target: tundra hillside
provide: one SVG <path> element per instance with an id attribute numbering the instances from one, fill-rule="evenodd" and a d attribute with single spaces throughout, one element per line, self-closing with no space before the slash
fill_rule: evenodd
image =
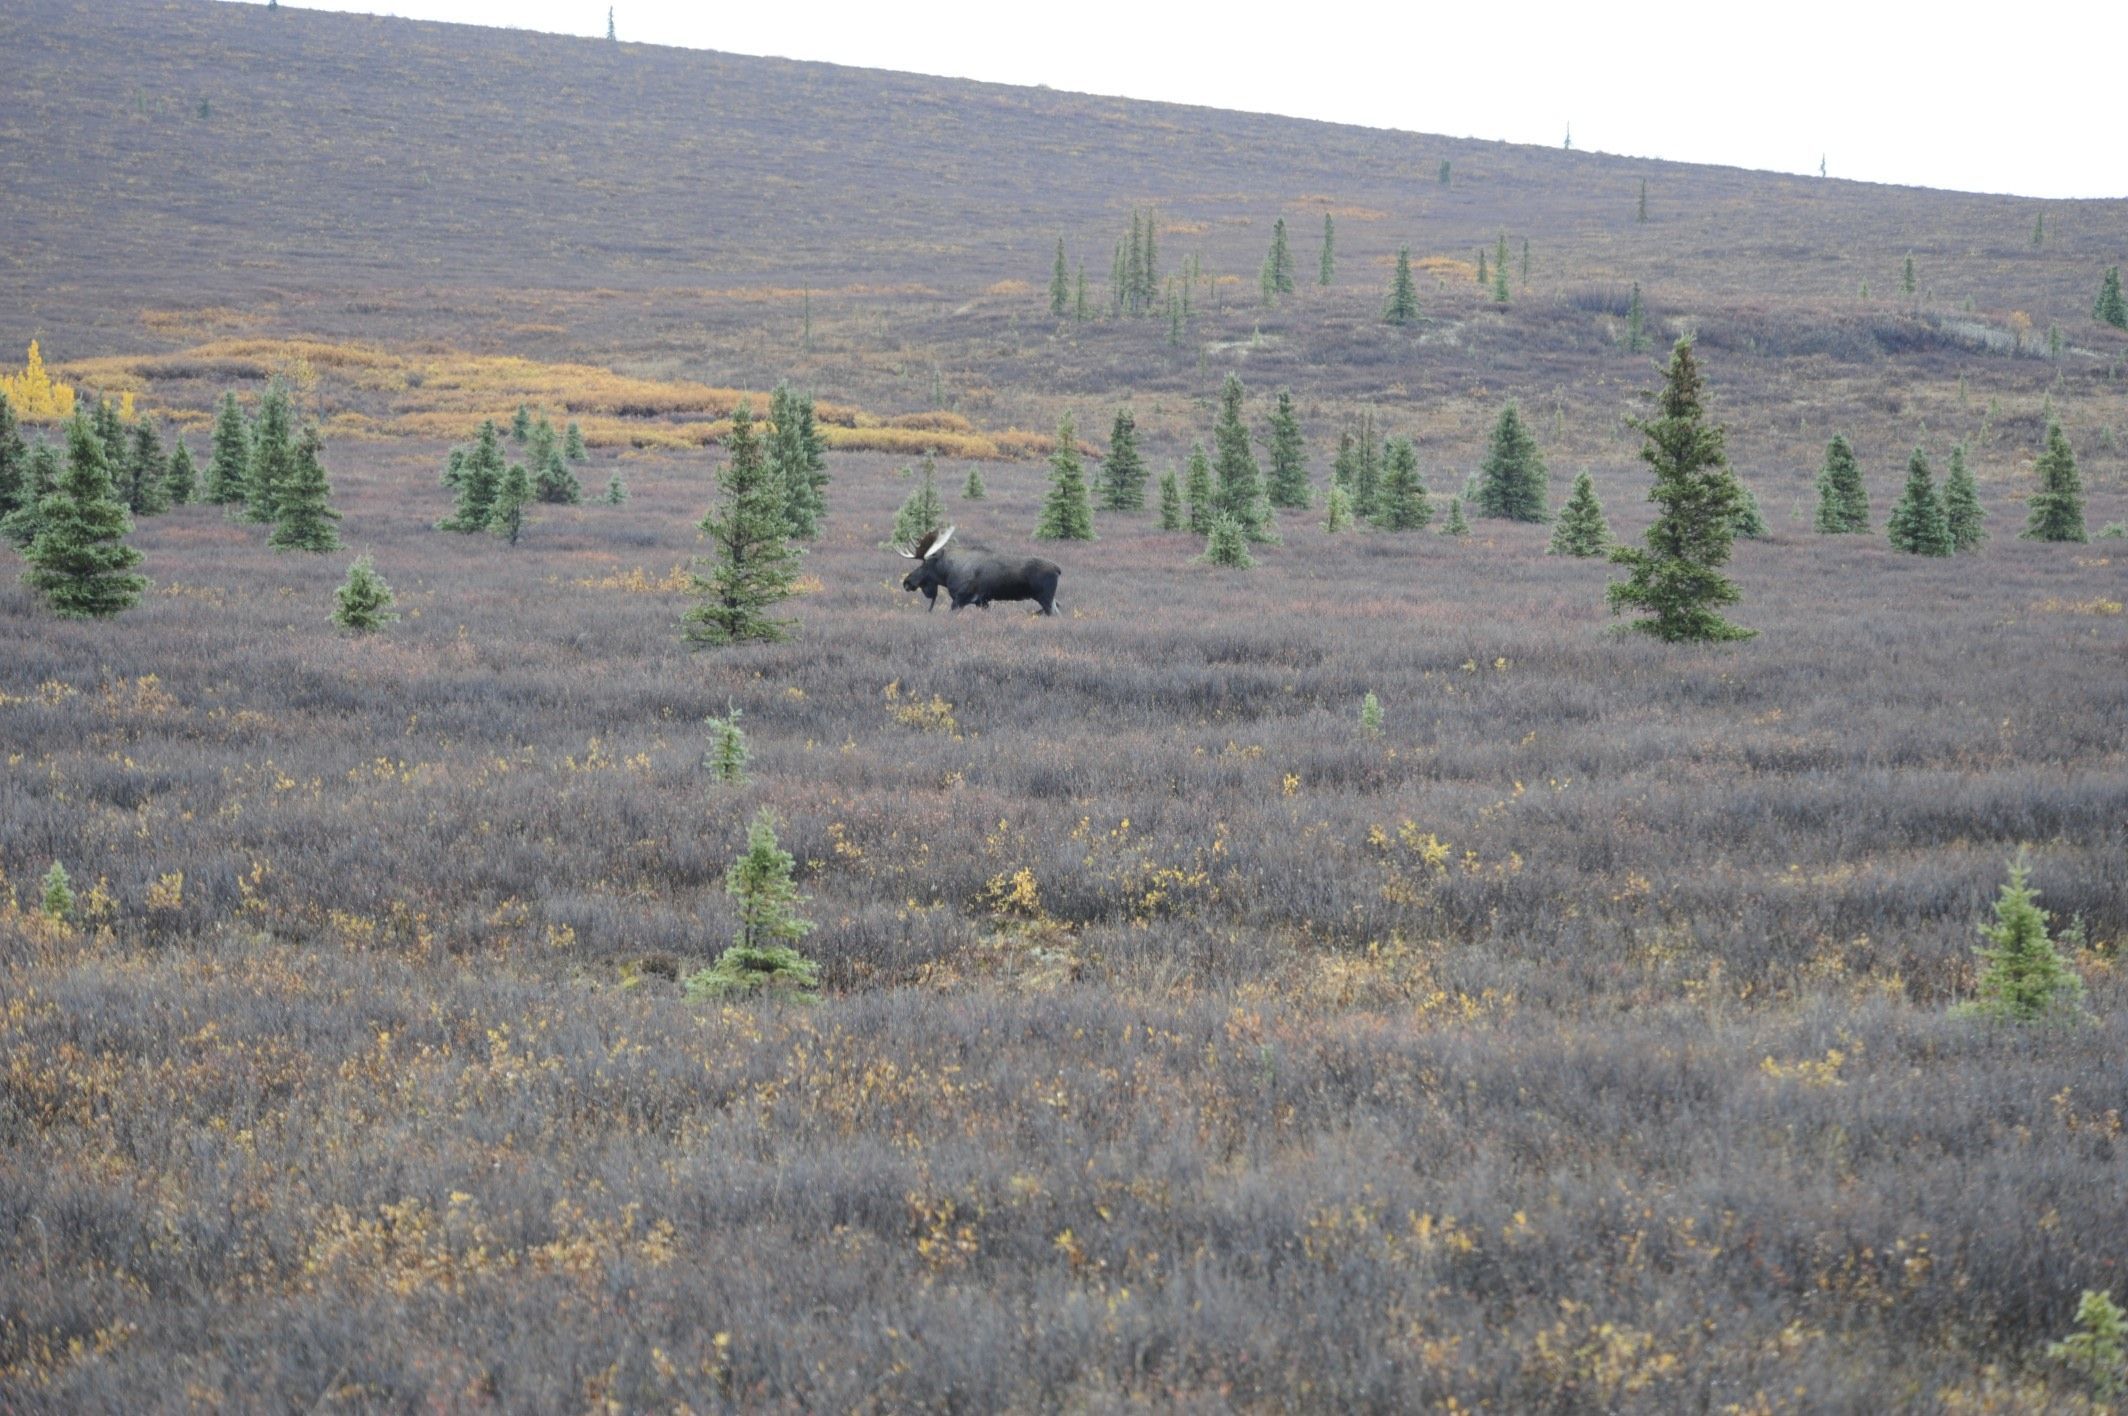
<path id="1" fill-rule="evenodd" d="M 2128 933 L 2128 560 L 2124 336 L 2091 317 L 2103 270 L 2128 255 L 2128 203 L 2036 203 L 1654 163 L 709 54 L 242 6 L 28 1 L 0 15 L 14 95 L 1 118 L 0 364 L 37 341 L 60 379 L 133 398 L 206 459 L 215 399 L 282 377 L 323 430 L 342 553 L 281 552 L 212 505 L 138 518 L 146 599 L 108 621 L 62 621 L 0 560 L 0 1410 L 726 1409 L 2101 1410 L 2108 1368 L 2056 1355 L 2087 1289 L 2128 1300 L 2122 937 Z M 1434 535 L 1510 397 L 1549 464 L 1553 510 L 1585 470 L 1619 539 L 1649 524 L 1634 415 L 1685 331 L 1769 532 L 1736 545 L 1742 644 L 1684 649 L 1612 632 L 1603 560 L 1546 555 L 1550 527 L 1472 516 L 1469 536 Z M 1229 371 L 1260 439 L 1286 386 L 1307 439 L 1315 503 L 1229 571 L 1146 511 L 1096 513 L 1097 540 L 1034 543 L 1058 418 L 1092 436 L 1128 403 L 1154 483 L 1206 442 Z M 732 407 L 785 379 L 819 396 L 832 480 L 781 642 L 692 650 L 680 625 Z M 584 425 L 586 505 L 526 507 L 519 540 L 443 533 L 445 451 L 524 401 Z M 794 860 L 817 1003 L 691 999 L 680 982 L 733 942 L 726 874 L 763 807 Z M 927 449 L 956 535 L 1063 567 L 1056 619 L 1010 604 L 928 615 L 887 541 Z M 2081 1022 L 2021 1026 L 1972 1017 L 1984 923 L 2019 851 L 2083 994 Z M 1336 435 L 1363 415 L 1415 443 L 1433 528 L 1321 530 Z M 1989 539 L 1954 558 L 1900 554 L 1882 534 L 1914 449 L 1966 444 Z M 2091 543 L 2020 540 L 2050 420 L 2076 449 Z M 1815 476 L 1834 432 L 1852 442 L 1872 506 L 1871 535 L 1815 534 Z M 1156 313 L 1112 315 L 1111 259 L 1150 211 L 1161 281 Z M 333 626 L 334 588 L 358 553 L 392 586 L 400 619 L 363 636 Z M 1259 272 L 1283 214 L 1300 278 L 1266 305 Z M 734 708 L 750 754 L 737 783 L 704 762 Z M 1418 318 L 1382 320 L 1402 246 L 1417 266 Z M 1509 301 L 1474 278 L 1507 235 Z M 1312 284 L 1323 213 L 1336 230 L 1333 283 Z M 1047 288 L 1061 235 L 1073 286 L 1058 318 Z M 55 860 L 73 903 L 44 908 Z"/>

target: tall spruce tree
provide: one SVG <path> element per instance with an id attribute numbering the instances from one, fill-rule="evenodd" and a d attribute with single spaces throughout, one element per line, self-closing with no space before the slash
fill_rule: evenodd
<path id="1" fill-rule="evenodd" d="M 1269 467 L 1266 490 L 1272 506 L 1284 509 L 1307 510 L 1312 502 L 1304 435 L 1294 410 L 1290 390 L 1280 390 L 1270 422 Z"/>
<path id="2" fill-rule="evenodd" d="M 1331 214 L 1325 211 L 1318 271 L 1318 285 L 1326 288 L 1332 285 L 1334 277 L 1334 226 Z"/>
<path id="3" fill-rule="evenodd" d="M 1187 478 L 1185 486 L 1189 530 L 1195 534 L 1208 535 L 1218 510 L 1210 463 L 1201 440 L 1193 443 L 1187 466 Z"/>
<path id="4" fill-rule="evenodd" d="M 1432 521 L 1433 513 L 1427 490 L 1420 478 L 1415 447 L 1408 438 L 1391 437 L 1386 445 L 1383 471 L 1374 501 L 1372 524 L 1384 531 L 1398 532 L 1423 529 Z"/>
<path id="5" fill-rule="evenodd" d="M 1418 298 L 1411 268 L 1409 246 L 1403 246 L 1398 252 L 1392 286 L 1384 317 L 1388 322 L 1399 326 L 1411 324 L 1419 318 Z"/>
<path id="6" fill-rule="evenodd" d="M 772 618 L 767 611 L 792 594 L 798 553 L 788 542 L 786 486 L 772 471 L 754 431 L 750 408 L 743 402 L 734 412 L 726 445 L 727 461 L 717 474 L 722 504 L 708 511 L 699 526 L 713 549 L 709 573 L 693 575 L 692 590 L 700 599 L 683 617 L 685 638 L 695 645 L 727 645 L 750 641 L 775 641 L 787 638 L 796 621 Z"/>
<path id="7" fill-rule="evenodd" d="M 787 384 L 779 384 L 771 394 L 770 427 L 766 459 L 772 475 L 783 486 L 787 534 L 800 541 L 817 537 L 825 514 L 825 494 L 829 479 L 826 472 L 825 443 L 817 429 L 813 396 L 791 390 Z"/>
<path id="8" fill-rule="evenodd" d="M 1843 434 L 1835 434 L 1828 444 L 1824 463 L 1817 477 L 1818 500 L 1814 524 L 1817 532 L 1825 534 L 1868 533 L 1870 516 L 1868 495 L 1851 446 Z"/>
<path id="9" fill-rule="evenodd" d="M 1517 404 L 1510 400 L 1496 420 L 1480 470 L 1479 510 L 1482 515 L 1527 522 L 1542 522 L 1547 519 L 1548 475 L 1540 450 L 1520 416 Z"/>
<path id="10" fill-rule="evenodd" d="M 61 462 L 55 449 L 41 440 L 30 448 L 26 459 L 20 498 L 15 510 L 0 519 L 0 535 L 25 552 L 34 541 L 42 522 L 42 504 L 57 489 L 62 473 Z"/>
<path id="11" fill-rule="evenodd" d="M 1096 478 L 1101 505 L 1105 510 L 1134 511 L 1143 509 L 1148 472 L 1135 446 L 1135 423 L 1131 409 L 1123 408 L 1116 413 L 1112 426 L 1109 451 Z"/>
<path id="12" fill-rule="evenodd" d="M 22 434 L 6 393 L 0 390 L 0 522 L 23 507 L 28 496 L 28 445 Z"/>
<path id="13" fill-rule="evenodd" d="M 1647 346 L 1645 330 L 1645 312 L 1639 284 L 1635 282 L 1632 287 L 1627 313 L 1627 347 L 1629 352 L 1638 353 L 1644 351 Z"/>
<path id="14" fill-rule="evenodd" d="M 157 515 L 169 510 L 170 502 L 166 484 L 168 473 L 168 458 L 152 419 L 143 415 L 134 424 L 121 479 L 120 498 L 135 517 Z"/>
<path id="15" fill-rule="evenodd" d="M 1577 476 L 1568 499 L 1559 512 L 1546 554 L 1580 558 L 1590 558 L 1605 555 L 1611 547 L 1611 533 L 1595 491 L 1591 474 L 1584 471 Z"/>
<path id="16" fill-rule="evenodd" d="M 2056 542 L 2083 542 L 2088 540 L 2084 521 L 2083 492 L 2073 453 L 2058 422 L 2049 422 L 2046 447 L 2035 467 L 2041 488 L 2028 499 L 2028 523 L 2022 538 Z"/>
<path id="17" fill-rule="evenodd" d="M 333 526 L 340 514 L 329 505 L 330 487 L 322 461 L 322 439 L 316 427 L 305 427 L 298 439 L 290 473 L 282 483 L 277 502 L 277 523 L 268 543 L 276 550 L 300 550 L 320 553 L 339 549 L 340 542 Z"/>
<path id="18" fill-rule="evenodd" d="M 250 438 L 250 457 L 245 479 L 247 519 L 255 522 L 274 523 L 279 519 L 279 494 L 294 465 L 294 434 L 290 396 L 286 386 L 277 379 L 268 382 Z"/>
<path id="19" fill-rule="evenodd" d="M 1229 372 L 1222 388 L 1220 412 L 1214 428 L 1214 470 L 1217 480 L 1217 511 L 1234 518 L 1252 542 L 1265 542 L 1276 538 L 1260 471 L 1243 416 L 1244 387 L 1237 376 Z"/>
<path id="20" fill-rule="evenodd" d="M 1907 481 L 1901 498 L 1888 517 L 1887 534 L 1892 548 L 1908 553 L 1930 556 L 1949 556 L 1953 549 L 1944 509 L 1923 450 L 1917 446 L 1910 458 Z"/>
<path id="21" fill-rule="evenodd" d="M 1502 306 L 1509 305 L 1511 297 L 1508 272 L 1508 250 L 1504 230 L 1500 235 L 1493 264 L 1492 297 L 1495 303 Z"/>
<path id="22" fill-rule="evenodd" d="M 1375 514 L 1383 455 L 1372 412 L 1370 408 L 1362 412 L 1358 431 L 1353 478 L 1351 490 L 1355 514 L 1362 519 L 1371 521 Z"/>
<path id="23" fill-rule="evenodd" d="M 1183 527 L 1185 515 L 1177 474 L 1172 468 L 1162 474 L 1159 484 L 1159 529 L 1164 532 L 1178 531 Z"/>
<path id="24" fill-rule="evenodd" d="M 1285 220 L 1282 215 L 1275 220 L 1272 240 L 1266 263 L 1269 288 L 1273 294 L 1292 294 L 1295 288 L 1294 264 L 1290 249 Z"/>
<path id="25" fill-rule="evenodd" d="M 68 461 L 54 488 L 38 505 L 36 535 L 25 553 L 30 566 L 23 581 L 42 595 L 59 615 L 69 618 L 99 618 L 114 615 L 137 604 L 147 585 L 146 579 L 133 571 L 142 556 L 123 539 L 131 529 L 130 518 L 115 494 L 104 444 L 91 421 L 78 415 L 67 425 Z"/>
<path id="26" fill-rule="evenodd" d="M 1739 487 L 1726 462 L 1723 428 L 1706 423 L 1700 374 L 1687 339 L 1675 345 L 1663 387 L 1656 395 L 1658 415 L 1633 421 L 1646 439 L 1641 454 L 1656 476 L 1648 498 L 1661 509 L 1646 535 L 1645 548 L 1617 547 L 1610 558 L 1627 569 L 1628 579 L 1610 585 L 1607 595 L 1613 614 L 1632 608 L 1646 612 L 1632 627 L 1669 642 L 1739 640 L 1755 633 L 1723 619 L 1718 608 L 1737 602 L 1740 592 L 1720 571 L 1730 556 Z"/>
<path id="27" fill-rule="evenodd" d="M 518 544 L 525 522 L 525 508 L 539 499 L 534 481 L 521 463 L 513 462 L 508 466 L 489 516 L 488 531 L 505 540 L 512 548 Z"/>
<path id="28" fill-rule="evenodd" d="M 175 437 L 164 485 L 168 501 L 172 505 L 188 504 L 195 499 L 198 489 L 198 470 L 184 437 L 180 434 Z"/>
<path id="29" fill-rule="evenodd" d="M 1052 276 L 1050 287 L 1050 311 L 1052 316 L 1060 318 L 1067 314 L 1070 296 L 1069 274 L 1067 269 L 1064 239 L 1060 234 L 1056 243 Z"/>
<path id="30" fill-rule="evenodd" d="M 104 447 L 106 464 L 121 501 L 127 501 L 127 471 L 130 453 L 127 427 L 118 405 L 99 394 L 90 406 L 92 425 Z"/>
<path id="31" fill-rule="evenodd" d="M 488 529 L 506 471 L 500 431 L 493 420 L 483 420 L 474 447 L 460 460 L 456 504 L 452 515 L 437 523 L 437 529 L 466 534 L 480 533 Z"/>
<path id="32" fill-rule="evenodd" d="M 2094 319 L 2118 329 L 2128 329 L 2128 301 L 2124 301 L 2119 265 L 2108 267 L 2103 277 L 2099 294 L 2094 305 Z"/>
<path id="33" fill-rule="evenodd" d="M 1965 444 L 1961 443 L 1953 446 L 1943 492 L 1946 527 L 1955 554 L 1976 550 L 1986 538 L 1984 527 L 1985 512 L 1979 500 L 1975 480 L 1968 466 Z"/>
<path id="34" fill-rule="evenodd" d="M 927 534 L 944 526 L 946 521 L 943 501 L 936 484 L 936 472 L 934 458 L 927 453 L 921 462 L 919 482 L 898 508 L 892 531 L 892 544 L 901 547 L 912 547 Z"/>
<path id="35" fill-rule="evenodd" d="M 212 449 L 203 498 L 207 503 L 224 505 L 241 503 L 246 500 L 246 482 L 251 453 L 249 431 L 233 391 L 225 391 L 219 408 L 213 434 Z"/>
<path id="36" fill-rule="evenodd" d="M 1060 422 L 1055 441 L 1050 487 L 1034 537 L 1046 540 L 1095 540 L 1091 505 L 1072 416 L 1067 412 Z"/>

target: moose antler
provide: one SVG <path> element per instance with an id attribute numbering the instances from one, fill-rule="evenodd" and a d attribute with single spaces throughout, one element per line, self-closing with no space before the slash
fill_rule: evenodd
<path id="1" fill-rule="evenodd" d="M 956 527 L 949 526 L 941 530 L 936 529 L 927 533 L 916 542 L 914 549 L 896 548 L 899 554 L 906 558 L 917 559 L 927 559 L 937 554 L 951 537 Z"/>

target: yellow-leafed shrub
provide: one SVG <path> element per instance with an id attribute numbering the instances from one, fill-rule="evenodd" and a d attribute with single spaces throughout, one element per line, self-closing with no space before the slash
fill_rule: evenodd
<path id="1" fill-rule="evenodd" d="M 56 420 L 71 417 L 75 408 L 76 396 L 74 387 L 53 381 L 46 371 L 38 343 L 34 339 L 28 345 L 26 365 L 19 374 L 0 374 L 0 394 L 4 394 L 16 416 L 26 420 Z"/>

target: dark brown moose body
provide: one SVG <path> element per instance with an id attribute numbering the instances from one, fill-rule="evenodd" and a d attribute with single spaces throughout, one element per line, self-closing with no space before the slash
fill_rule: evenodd
<path id="1" fill-rule="evenodd" d="M 1061 570 L 1055 563 L 1040 557 L 1003 556 L 967 543 L 948 550 L 955 527 L 926 534 L 913 549 L 902 549 L 899 554 L 918 562 L 904 578 L 903 589 L 923 592 L 934 611 L 939 589 L 945 588 L 953 611 L 970 604 L 986 609 L 993 601 L 1034 600 L 1042 615 L 1054 615 Z"/>

